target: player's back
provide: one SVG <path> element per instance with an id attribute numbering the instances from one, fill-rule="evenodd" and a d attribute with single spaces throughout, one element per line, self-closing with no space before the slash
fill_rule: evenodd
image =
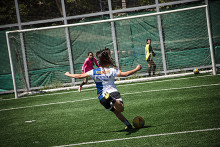
<path id="1" fill-rule="evenodd" d="M 94 69 L 88 72 L 88 75 L 95 81 L 97 89 L 97 94 L 101 96 L 102 95 L 103 97 L 106 92 L 110 93 L 116 91 L 117 91 L 116 86 L 114 83 L 115 79 L 115 77 L 116 77 L 120 74 L 120 70 L 115 68 L 105 68 L 99 67 L 101 68 Z"/>

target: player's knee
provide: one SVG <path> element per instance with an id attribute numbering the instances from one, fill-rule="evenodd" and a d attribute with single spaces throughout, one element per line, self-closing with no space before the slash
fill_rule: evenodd
<path id="1" fill-rule="evenodd" d="M 120 110 L 120 112 L 123 112 L 124 111 L 124 107 L 121 107 Z"/>
<path id="2" fill-rule="evenodd" d="M 116 106 L 118 107 L 114 107 L 119 113 L 124 111 L 124 107 L 122 106 Z M 117 112 L 116 111 L 116 113 L 117 113 Z"/>
<path id="3" fill-rule="evenodd" d="M 120 103 L 120 109 L 121 111 L 119 112 L 123 112 L 124 111 L 124 107 L 123 103 Z"/>

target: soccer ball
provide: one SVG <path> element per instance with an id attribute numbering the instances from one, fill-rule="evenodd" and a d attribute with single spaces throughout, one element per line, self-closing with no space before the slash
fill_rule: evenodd
<path id="1" fill-rule="evenodd" d="M 199 70 L 196 68 L 193 70 L 194 74 L 199 74 Z"/>
<path id="2" fill-rule="evenodd" d="M 141 116 L 138 116 L 134 118 L 133 121 L 133 126 L 136 128 L 140 128 L 144 127 L 145 121 Z"/>

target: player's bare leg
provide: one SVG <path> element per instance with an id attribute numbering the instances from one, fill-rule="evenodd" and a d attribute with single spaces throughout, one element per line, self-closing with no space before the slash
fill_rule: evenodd
<path id="1" fill-rule="evenodd" d="M 115 114 L 117 118 L 123 122 L 126 120 L 126 119 L 122 113 L 116 110 L 113 112 Z"/>
<path id="2" fill-rule="evenodd" d="M 132 129 L 132 126 L 131 125 L 121 112 L 120 112 L 116 110 L 113 112 L 115 114 L 117 118 L 123 122 L 126 126 L 125 129 Z"/>
<path id="3" fill-rule="evenodd" d="M 115 103 L 113 104 L 115 109 L 120 112 L 123 112 L 124 110 L 124 106 L 120 101 L 116 99 Z"/>
<path id="4" fill-rule="evenodd" d="M 84 79 L 84 83 L 87 84 L 88 80 L 88 77 Z"/>
<path id="5" fill-rule="evenodd" d="M 126 125 L 125 129 L 127 130 L 128 129 L 132 129 L 132 127 L 130 123 L 128 121 L 123 115 L 124 114 L 120 113 L 124 111 L 124 107 L 123 103 L 119 100 L 111 97 L 110 94 L 106 93 L 105 98 L 107 100 L 111 102 L 112 102 L 113 106 L 115 110 L 113 112 L 119 120 L 120 120 Z"/>

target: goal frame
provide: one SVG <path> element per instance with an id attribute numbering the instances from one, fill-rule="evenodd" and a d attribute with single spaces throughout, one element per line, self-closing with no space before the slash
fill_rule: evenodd
<path id="1" fill-rule="evenodd" d="M 209 40 L 210 52 L 211 54 L 212 70 L 213 75 L 216 75 L 216 66 L 214 58 L 214 53 L 212 39 L 211 32 L 209 15 L 208 10 L 208 5 L 203 5 L 199 6 L 191 7 L 179 9 L 153 13 L 147 14 L 138 15 L 134 16 L 130 16 L 119 18 L 115 18 L 104 20 L 95 21 L 79 23 L 63 25 L 47 27 L 36 28 L 30 29 L 19 30 L 11 31 L 7 31 L 6 33 L 6 37 L 8 50 L 10 63 L 12 76 L 15 98 L 18 98 L 18 94 L 16 84 L 14 69 L 11 51 L 9 38 L 9 34 L 12 33 L 16 32 L 21 34 L 24 32 L 34 31 L 51 29 L 62 28 L 66 28 L 76 26 L 80 26 L 96 24 L 101 23 L 113 22 L 118 21 L 131 19 L 144 17 L 155 16 L 159 16 L 165 14 L 178 12 L 196 9 L 203 8 L 205 8 L 206 17 L 208 34 Z M 119 65 L 119 63 L 116 63 L 116 65 Z M 117 54 L 117 52 L 114 53 Z M 115 61 L 118 62 L 118 60 Z M 165 71 L 164 71 L 165 73 L 167 72 Z M 163 52 L 162 54 L 164 54 Z"/>

